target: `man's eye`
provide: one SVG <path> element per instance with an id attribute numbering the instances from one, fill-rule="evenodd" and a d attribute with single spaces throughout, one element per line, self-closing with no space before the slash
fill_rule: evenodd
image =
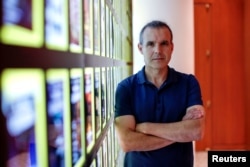
<path id="1" fill-rule="evenodd" d="M 154 46 L 154 43 L 153 42 L 149 42 L 148 41 L 147 46 Z"/>
<path id="2" fill-rule="evenodd" d="M 165 41 L 161 43 L 161 45 L 168 46 L 169 44 L 169 42 L 167 41 Z"/>

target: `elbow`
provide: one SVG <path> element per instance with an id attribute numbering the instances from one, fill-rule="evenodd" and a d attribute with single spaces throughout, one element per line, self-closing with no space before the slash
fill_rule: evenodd
<path id="1" fill-rule="evenodd" d="M 122 151 L 126 153 L 131 151 L 129 148 L 121 146 L 122 150 Z"/>
<path id="2" fill-rule="evenodd" d="M 129 142 L 126 137 L 123 137 L 118 135 L 118 141 L 119 145 L 122 150 L 122 151 L 126 153 L 127 152 L 133 151 L 131 148 L 131 144 L 129 144 Z"/>
<path id="3" fill-rule="evenodd" d="M 204 136 L 204 129 L 202 125 L 201 127 L 197 128 L 197 129 L 194 134 L 193 137 L 194 135 L 194 139 L 195 141 L 202 140 Z"/>
<path id="4" fill-rule="evenodd" d="M 200 130 L 196 132 L 194 136 L 194 139 L 195 141 L 202 140 L 203 136 L 204 136 L 202 130 Z"/>
<path id="5" fill-rule="evenodd" d="M 118 140 L 120 147 L 122 150 L 122 151 L 126 153 L 127 152 L 135 151 L 135 147 L 133 146 L 135 146 L 133 141 L 129 138 L 125 137 L 121 138 L 118 138 Z"/>
<path id="6" fill-rule="evenodd" d="M 126 153 L 126 152 L 130 152 L 133 151 L 128 143 L 124 142 L 121 142 L 120 140 L 120 146 L 122 150 L 122 151 Z"/>
<path id="7" fill-rule="evenodd" d="M 198 126 L 196 126 L 195 134 L 194 135 L 194 139 L 195 141 L 202 140 L 204 136 L 205 125 L 204 122 L 204 118 L 200 119 L 198 122 Z"/>

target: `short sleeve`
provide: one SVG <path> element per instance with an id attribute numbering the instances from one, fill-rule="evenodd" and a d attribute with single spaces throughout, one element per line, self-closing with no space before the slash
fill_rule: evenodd
<path id="1" fill-rule="evenodd" d="M 201 92 L 200 86 L 198 81 L 195 77 L 194 75 L 189 75 L 188 80 L 188 106 L 197 105 L 203 105 L 202 97 Z"/>
<path id="2" fill-rule="evenodd" d="M 115 117 L 121 116 L 124 115 L 132 115 L 132 100 L 133 96 L 131 92 L 131 88 L 127 85 L 129 84 L 124 84 L 125 82 L 118 84 L 115 95 Z"/>

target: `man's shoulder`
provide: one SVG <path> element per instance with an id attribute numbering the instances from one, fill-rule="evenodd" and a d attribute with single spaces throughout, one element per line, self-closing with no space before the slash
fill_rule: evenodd
<path id="1" fill-rule="evenodd" d="M 145 82 L 144 69 L 143 67 L 143 69 L 137 72 L 136 73 L 129 76 L 122 80 L 121 81 L 119 84 L 122 85 L 128 85 L 130 86 L 138 84 L 143 83 Z"/>
<path id="2" fill-rule="evenodd" d="M 175 77 L 175 78 L 181 80 L 179 79 L 183 80 L 182 79 L 186 80 L 190 80 L 191 78 L 191 80 L 196 79 L 194 74 L 181 72 L 182 71 L 178 71 L 173 68 L 170 68 L 170 73 L 172 74 L 169 74 Z"/>
<path id="3" fill-rule="evenodd" d="M 125 78 L 119 82 L 119 85 L 128 85 L 128 86 L 132 85 L 137 82 L 138 78 L 137 80 L 137 74 L 138 76 L 137 72 L 136 74 L 131 75 Z"/>

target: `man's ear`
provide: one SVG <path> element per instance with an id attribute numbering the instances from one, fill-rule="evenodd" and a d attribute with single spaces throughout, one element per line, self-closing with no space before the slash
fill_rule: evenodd
<path id="1" fill-rule="evenodd" d="M 173 52 L 174 48 L 174 43 L 172 43 L 171 52 Z"/>
<path id="2" fill-rule="evenodd" d="M 142 46 L 139 42 L 137 46 L 138 46 L 138 49 L 142 55 Z"/>

